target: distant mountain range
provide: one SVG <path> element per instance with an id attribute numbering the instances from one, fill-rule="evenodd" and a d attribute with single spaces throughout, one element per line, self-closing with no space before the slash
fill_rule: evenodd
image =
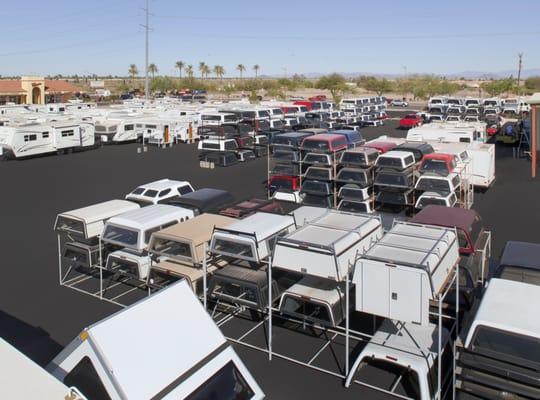
<path id="1" fill-rule="evenodd" d="M 435 74 L 438 75 L 443 75 L 448 78 L 455 79 L 463 78 L 468 79 L 494 79 L 505 78 L 511 76 L 517 77 L 517 70 L 505 70 L 496 72 L 476 71 L 469 70 L 455 73 L 443 74 Z M 369 72 L 349 72 L 347 73 L 339 73 L 347 78 L 352 78 L 364 75 L 369 76 L 392 78 L 401 77 L 405 75 L 403 73 L 395 74 L 385 74 Z M 533 69 L 526 69 L 522 70 L 521 77 L 525 79 L 532 76 L 540 76 L 540 68 Z M 299 74 L 311 79 L 318 78 L 327 74 L 315 72 Z M 420 73 L 410 72 L 411 75 L 416 74 L 430 74 L 428 73 Z M 276 75 L 271 77 L 277 77 Z"/>

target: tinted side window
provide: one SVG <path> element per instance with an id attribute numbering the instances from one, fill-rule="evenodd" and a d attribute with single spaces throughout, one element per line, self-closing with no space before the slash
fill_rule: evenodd
<path id="1" fill-rule="evenodd" d="M 178 187 L 178 191 L 181 195 L 185 195 L 185 194 L 193 192 L 192 188 L 190 186 L 186 185 L 184 186 L 182 186 Z"/>
<path id="2" fill-rule="evenodd" d="M 230 361 L 187 397 L 186 400 L 207 400 L 211 399 L 230 400 L 247 400 L 253 397 L 254 393 L 232 361 Z"/>
<path id="3" fill-rule="evenodd" d="M 405 158 L 405 162 L 407 165 L 410 164 L 414 163 L 414 158 L 413 156 L 409 156 Z"/>
<path id="4" fill-rule="evenodd" d="M 64 379 L 64 383 L 68 386 L 74 386 L 82 392 L 88 399 L 98 399 L 109 400 L 111 399 L 107 392 L 103 383 L 99 377 L 97 372 L 90 359 L 87 356 L 82 359 Z"/>

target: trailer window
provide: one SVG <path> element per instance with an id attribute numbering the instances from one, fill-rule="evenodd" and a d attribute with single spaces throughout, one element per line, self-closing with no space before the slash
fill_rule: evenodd
<path id="1" fill-rule="evenodd" d="M 42 138 L 45 139 L 45 138 L 49 138 L 49 132 L 43 132 L 42 134 Z"/>
<path id="2" fill-rule="evenodd" d="M 74 131 L 72 130 L 67 130 L 65 131 L 61 131 L 61 136 L 64 137 L 74 136 Z"/>
<path id="3" fill-rule="evenodd" d="M 373 382 L 377 382 L 377 386 L 388 391 L 417 400 L 421 398 L 418 374 L 412 369 L 387 361 L 370 357 L 364 357 L 355 375 L 356 380 L 361 382 L 373 384 Z"/>
<path id="4" fill-rule="evenodd" d="M 37 140 L 37 135 L 33 134 L 31 135 L 24 135 L 24 141 L 27 142 L 29 141 L 33 141 Z"/>
<path id="5" fill-rule="evenodd" d="M 472 343 L 472 349 L 487 350 L 494 353 L 514 359 L 528 361 L 532 362 L 536 364 L 540 364 L 540 339 L 528 336 L 513 333 L 484 326 L 479 326 L 476 329 Z"/>
<path id="6" fill-rule="evenodd" d="M 133 246 L 136 246 L 138 241 L 138 232 L 110 224 L 107 225 L 103 236 L 104 239 Z"/>
<path id="7" fill-rule="evenodd" d="M 179 186 L 178 188 L 178 192 L 181 194 L 179 195 L 184 195 L 193 192 L 193 189 L 188 185 L 183 185 L 185 186 Z"/>
<path id="8" fill-rule="evenodd" d="M 89 357 L 85 356 L 66 376 L 64 379 L 64 384 L 69 387 L 73 386 L 80 390 L 84 395 L 86 397 L 90 399 L 98 399 L 109 400 L 111 399 L 93 364 Z"/>
<path id="9" fill-rule="evenodd" d="M 130 131 L 134 130 L 134 125 L 132 124 L 127 124 L 126 126 L 125 124 L 124 130 L 126 131 Z"/>
<path id="10" fill-rule="evenodd" d="M 246 400 L 250 399 L 254 396 L 254 392 L 249 386 L 245 379 L 231 360 L 226 365 L 217 372 L 200 386 L 185 399 L 188 400 L 207 400 L 211 399 L 230 400 Z"/>

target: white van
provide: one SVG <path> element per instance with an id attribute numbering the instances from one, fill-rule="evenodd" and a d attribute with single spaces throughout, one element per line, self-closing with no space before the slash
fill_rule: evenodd
<path id="1" fill-rule="evenodd" d="M 75 386 L 89 399 L 133 400 L 160 399 L 220 399 L 227 400 L 244 399 L 255 400 L 264 398 L 263 392 L 238 356 L 215 324 L 185 281 L 181 281 L 124 309 L 85 329 L 49 364 L 48 369 L 53 375 L 67 386 Z"/>

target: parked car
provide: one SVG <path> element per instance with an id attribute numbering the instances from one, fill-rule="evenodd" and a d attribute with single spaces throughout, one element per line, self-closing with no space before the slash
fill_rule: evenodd
<path id="1" fill-rule="evenodd" d="M 399 127 L 402 129 L 408 129 L 412 128 L 417 127 L 423 124 L 423 120 L 419 115 L 410 113 L 412 114 L 408 114 L 404 117 L 399 120 Z"/>
<path id="2" fill-rule="evenodd" d="M 392 106 L 397 107 L 408 107 L 409 103 L 403 100 L 395 99 L 390 102 L 391 107 Z"/>
<path id="3" fill-rule="evenodd" d="M 165 203 L 166 200 L 171 198 L 183 196 L 194 191 L 192 185 L 186 181 L 179 181 L 167 179 L 162 179 L 157 181 L 152 182 L 139 186 L 131 192 L 125 196 L 126 200 L 132 201 L 142 206 Z"/>

